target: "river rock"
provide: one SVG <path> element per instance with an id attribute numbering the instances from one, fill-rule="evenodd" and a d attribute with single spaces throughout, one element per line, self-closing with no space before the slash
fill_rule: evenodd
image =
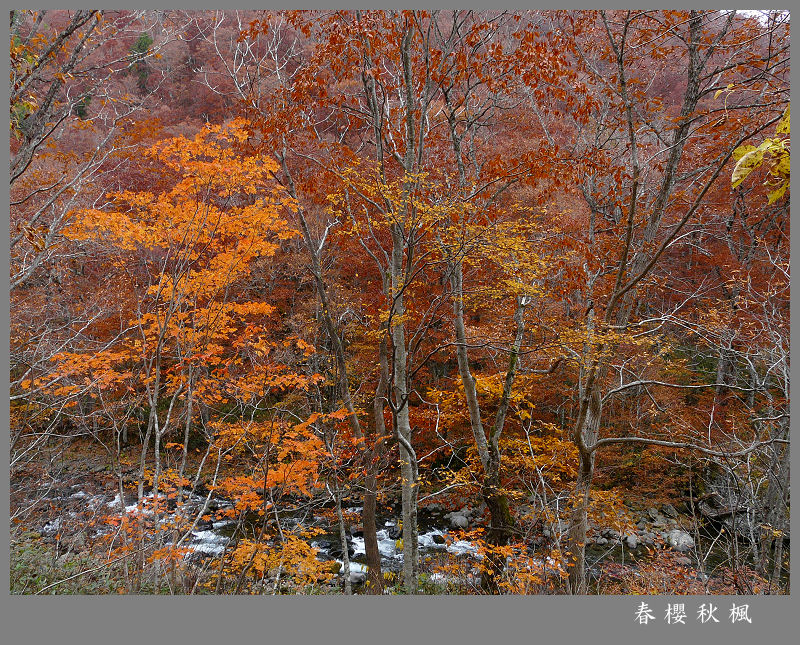
<path id="1" fill-rule="evenodd" d="M 595 539 L 595 544 L 599 545 L 600 546 L 606 545 L 609 541 L 605 538 L 603 537 L 599 537 Z"/>
<path id="2" fill-rule="evenodd" d="M 443 535 L 434 533 L 432 536 L 432 539 L 435 544 L 444 544 L 447 542 L 446 541 Z"/>
<path id="3" fill-rule="evenodd" d="M 662 513 L 670 518 L 678 518 L 678 513 L 674 506 L 670 503 L 666 503 L 661 506 Z"/>
<path id="4" fill-rule="evenodd" d="M 621 536 L 617 530 L 609 528 L 606 528 L 601 531 L 601 535 L 606 538 L 613 541 L 619 540 Z"/>
<path id="5" fill-rule="evenodd" d="M 445 516 L 448 520 L 451 526 L 454 528 L 466 529 L 469 525 L 469 520 L 467 516 L 461 512 L 452 512 Z"/>
<path id="6" fill-rule="evenodd" d="M 676 558 L 675 563 L 684 566 L 689 566 L 693 565 L 691 559 L 685 556 L 681 556 L 681 557 Z"/>
<path id="7" fill-rule="evenodd" d="M 367 574 L 365 572 L 357 571 L 351 571 L 349 576 L 351 584 L 360 584 L 365 582 L 367 578 Z"/>
<path id="8" fill-rule="evenodd" d="M 360 584 L 366 581 L 368 569 L 367 566 L 357 562 L 350 562 L 350 573 L 349 577 L 351 584 Z"/>
<path id="9" fill-rule="evenodd" d="M 331 545 L 329 548 L 329 552 L 333 557 L 338 558 L 342 558 L 343 552 L 340 539 L 339 540 L 331 541 Z M 355 554 L 355 550 L 353 546 L 349 540 L 347 541 L 348 548 L 348 555 L 351 559 Z"/>
<path id="10" fill-rule="evenodd" d="M 637 529 L 642 530 L 644 530 L 646 527 L 646 523 L 644 519 L 641 519 L 636 525 Z"/>
<path id="11" fill-rule="evenodd" d="M 636 549 L 638 546 L 638 538 L 634 535 L 629 534 L 625 536 L 624 540 L 627 547 L 632 550 Z"/>
<path id="12" fill-rule="evenodd" d="M 673 549 L 679 552 L 686 552 L 695 547 L 694 539 L 685 531 L 678 529 L 673 529 L 666 534 L 666 540 Z"/>
<path id="13" fill-rule="evenodd" d="M 658 520 L 659 516 L 659 514 L 658 510 L 654 507 L 649 507 L 651 508 L 648 508 L 647 512 L 650 518 L 654 521 Z"/>

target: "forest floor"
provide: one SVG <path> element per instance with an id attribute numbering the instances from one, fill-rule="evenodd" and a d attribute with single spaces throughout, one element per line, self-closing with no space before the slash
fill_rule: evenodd
<path id="1" fill-rule="evenodd" d="M 189 495 L 185 506 L 195 513 L 208 497 L 215 512 L 182 525 L 184 549 L 181 562 L 174 563 L 181 573 L 161 582 L 140 576 L 132 585 L 133 561 L 144 571 L 145 559 L 137 557 L 137 548 L 153 536 L 152 516 L 137 538 L 132 534 L 133 518 L 147 516 L 147 509 L 137 509 L 135 447 L 128 448 L 116 470 L 92 442 L 75 441 L 66 449 L 18 472 L 11 484 L 11 508 L 15 510 L 11 530 L 11 592 L 17 594 L 42 593 L 210 593 L 227 587 L 214 581 L 221 577 L 237 578 L 218 563 L 228 555 L 236 521 L 230 517 L 231 501 L 219 498 L 202 488 Z M 586 558 L 591 594 L 669 593 L 674 594 L 738 593 L 735 572 L 727 566 L 728 552 L 718 547 L 695 516 L 682 513 L 669 503 L 653 506 L 641 499 L 641 504 L 628 504 L 612 522 L 591 525 Z M 451 508 L 444 504 L 430 503 L 421 507 L 419 524 L 421 591 L 428 594 L 480 593 L 479 572 L 481 556 L 475 538 L 487 519 L 480 505 Z M 288 575 L 280 585 L 279 566 L 263 571 L 258 583 L 248 581 L 241 593 L 342 593 L 343 553 L 331 501 L 319 498 L 306 502 L 289 498 L 278 515 L 283 530 L 304 537 L 325 575 L 312 585 L 292 585 Z M 519 587 L 523 593 L 563 593 L 556 559 L 567 529 L 564 521 L 546 524 L 522 514 L 517 520 L 526 530 L 528 571 L 532 564 L 539 569 L 538 585 Z M 398 500 L 386 499 L 378 511 L 379 547 L 388 591 L 396 590 L 397 573 L 402 569 Z M 366 573 L 361 507 L 345 507 L 351 579 L 355 593 L 363 592 Z M 238 539 L 256 539 L 260 518 L 248 517 L 239 527 Z M 174 505 L 165 499 L 164 527 L 175 518 Z"/>

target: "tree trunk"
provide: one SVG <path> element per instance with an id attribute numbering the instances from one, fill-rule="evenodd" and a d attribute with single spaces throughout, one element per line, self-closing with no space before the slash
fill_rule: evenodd
<path id="1" fill-rule="evenodd" d="M 342 574 L 344 582 L 344 591 L 345 595 L 352 595 L 352 585 L 350 577 L 350 563 L 347 538 L 341 505 L 341 496 L 339 486 L 337 480 L 336 487 L 336 503 L 337 521 L 339 532 L 339 536 L 342 553 L 342 559 L 343 563 L 342 570 Z"/>
<path id="2" fill-rule="evenodd" d="M 568 590 L 569 594 L 584 594 L 588 592 L 585 567 L 585 550 L 588 525 L 588 514 L 595 459 L 594 447 L 598 439 L 602 408 L 598 381 L 594 381 L 589 387 L 588 399 L 585 403 L 585 412 L 582 419 L 579 417 L 576 427 L 574 441 L 579 450 L 579 467 L 574 496 L 567 544 Z M 599 375 L 601 379 L 605 372 L 602 368 Z"/>
<path id="3" fill-rule="evenodd" d="M 374 431 L 368 439 L 371 442 L 366 451 L 367 468 L 366 487 L 364 498 L 364 511 L 363 515 L 365 547 L 368 570 L 368 578 L 367 593 L 375 595 L 383 595 L 383 577 L 381 567 L 381 558 L 378 546 L 376 525 L 377 476 L 384 445 L 387 436 L 384 413 L 389 378 L 387 340 L 385 334 L 379 345 L 379 378 L 373 403 Z"/>
<path id="4" fill-rule="evenodd" d="M 504 425 L 512 388 L 515 378 L 524 329 L 524 309 L 528 300 L 523 296 L 518 299 L 515 315 L 516 330 L 514 342 L 510 351 L 509 360 L 504 386 L 495 421 L 488 440 L 482 423 L 475 380 L 470 371 L 463 308 L 463 265 L 457 261 L 452 268 L 451 280 L 458 365 L 468 407 L 472 432 L 483 469 L 482 495 L 490 513 L 490 526 L 486 540 L 489 548 L 481 584 L 485 592 L 496 594 L 500 592 L 499 581 L 505 569 L 505 556 L 493 551 L 493 547 L 504 547 L 508 545 L 513 531 L 513 520 L 507 498 L 501 487 L 501 460 L 499 441 Z"/>
<path id="5" fill-rule="evenodd" d="M 568 579 L 567 590 L 569 594 L 586 594 L 588 590 L 586 575 L 585 558 L 585 548 L 588 525 L 588 512 L 594 465 L 594 453 L 585 454 L 581 453 L 579 469 L 575 490 L 569 528 L 567 554 Z"/>
<path id="6" fill-rule="evenodd" d="M 506 568 L 506 557 L 503 553 L 493 552 L 494 547 L 504 547 L 508 545 L 512 534 L 513 526 L 513 519 L 510 510 L 507 496 L 500 491 L 499 468 L 496 475 L 485 479 L 482 491 L 483 498 L 490 512 L 490 526 L 486 537 L 489 547 L 489 551 L 484 562 L 484 567 L 481 582 L 482 589 L 487 593 L 500 594 L 500 581 Z"/>
<path id="7" fill-rule="evenodd" d="M 412 431 L 410 421 L 407 378 L 407 352 L 403 319 L 405 312 L 403 292 L 404 284 L 403 259 L 405 246 L 402 231 L 399 226 L 393 224 L 392 231 L 393 246 L 391 260 L 392 309 L 390 318 L 393 362 L 393 377 L 392 382 L 395 430 L 400 447 L 400 454 L 402 503 L 403 543 L 404 562 L 403 567 L 404 587 L 407 594 L 416 594 L 418 590 L 418 538 L 417 515 L 417 459 L 412 444 Z"/>

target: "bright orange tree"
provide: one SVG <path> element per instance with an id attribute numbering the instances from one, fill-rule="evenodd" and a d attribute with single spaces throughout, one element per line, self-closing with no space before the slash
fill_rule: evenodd
<path id="1" fill-rule="evenodd" d="M 145 152 L 146 167 L 159 191 L 121 191 L 107 194 L 107 207 L 76 211 L 65 236 L 99 254 L 108 273 L 118 277 L 120 299 L 114 332 L 113 321 L 103 321 L 92 328 L 94 348 L 58 354 L 56 380 L 47 384 L 50 391 L 87 399 L 113 417 L 127 407 L 138 407 L 143 433 L 138 486 L 140 500 L 148 478 L 158 499 L 160 478 L 184 491 L 189 438 L 199 429 L 222 464 L 216 486 L 236 497 L 236 509 L 245 512 L 266 507 L 266 491 L 276 486 L 304 494 L 317 482 L 318 464 L 312 455 L 322 447 L 309 423 L 288 424 L 267 413 L 266 401 L 289 391 L 306 389 L 321 377 L 296 372 L 289 364 L 302 362 L 315 350 L 298 338 L 275 338 L 275 310 L 253 286 L 258 271 L 264 271 L 282 241 L 294 235 L 280 211 L 294 207 L 270 178 L 276 167 L 274 160 L 259 154 L 242 154 L 248 137 L 247 122 L 239 119 L 222 126 L 207 126 L 193 138 L 178 137 L 155 144 Z M 168 474 L 162 461 L 162 445 L 173 434 L 183 439 L 166 443 L 180 454 Z M 232 467 L 236 456 L 249 458 L 251 473 Z M 150 472 L 145 466 L 151 445 L 156 463 Z M 30 389 L 46 385 L 39 381 L 23 384 Z M 134 287 L 128 292 L 120 286 L 125 280 Z"/>

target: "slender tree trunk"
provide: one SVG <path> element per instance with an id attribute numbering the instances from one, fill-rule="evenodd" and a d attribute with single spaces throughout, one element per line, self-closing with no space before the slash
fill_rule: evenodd
<path id="1" fill-rule="evenodd" d="M 393 365 L 392 383 L 395 430 L 400 448 L 400 457 L 404 562 L 403 567 L 404 587 L 407 594 L 416 594 L 418 590 L 417 466 L 417 458 L 413 448 L 409 406 L 409 394 L 407 380 L 407 363 L 408 359 L 405 335 L 405 324 L 403 320 L 405 312 L 403 291 L 404 285 L 403 259 L 405 246 L 402 231 L 398 225 L 392 225 L 391 288 L 392 313 L 390 321 L 391 328 Z"/>
<path id="2" fill-rule="evenodd" d="M 389 378 L 387 340 L 385 334 L 379 345 L 379 378 L 373 403 L 374 430 L 368 438 L 369 444 L 366 451 L 367 469 L 367 476 L 365 481 L 364 510 L 363 516 L 365 547 L 368 571 L 367 593 L 375 595 L 383 595 L 383 577 L 381 567 L 381 558 L 377 538 L 376 506 L 377 496 L 377 475 L 385 441 L 387 436 L 384 413 Z M 368 525 L 373 528 L 368 534 L 367 529 Z"/>
<path id="3" fill-rule="evenodd" d="M 591 453 L 587 455 L 581 454 L 578 475 L 576 482 L 568 535 L 567 564 L 569 576 L 567 588 L 569 594 L 587 594 L 587 585 L 585 563 L 585 548 L 588 525 L 588 511 L 594 466 L 594 455 Z"/>
<path id="4" fill-rule="evenodd" d="M 500 594 L 500 580 L 504 573 L 506 565 L 506 555 L 493 551 L 493 548 L 507 546 L 511 538 L 514 524 L 507 497 L 501 490 L 500 484 L 499 453 L 492 458 L 492 472 L 485 476 L 481 493 L 490 513 L 490 525 L 486 538 L 490 549 L 485 561 L 481 584 L 484 591 L 491 594 Z"/>
<path id="5" fill-rule="evenodd" d="M 492 549 L 507 546 L 513 533 L 513 521 L 507 497 L 501 488 L 501 456 L 499 448 L 499 441 L 504 425 L 517 368 L 524 329 L 524 309 L 528 300 L 523 296 L 518 299 L 515 315 L 516 330 L 514 341 L 509 354 L 509 362 L 502 395 L 488 441 L 482 422 L 474 377 L 470 372 L 463 308 L 463 265 L 458 261 L 453 267 L 451 278 L 453 293 L 454 323 L 459 371 L 464 389 L 470 416 L 471 428 L 483 469 L 482 495 L 490 513 L 490 526 L 487 536 L 489 551 L 482 578 L 482 588 L 489 593 L 496 594 L 500 592 L 499 581 L 505 569 L 505 556 Z"/>
<path id="6" fill-rule="evenodd" d="M 350 577 L 350 563 L 347 538 L 345 526 L 342 512 L 340 488 L 337 481 L 335 490 L 336 500 L 336 504 L 337 520 L 339 532 L 339 536 L 342 552 L 342 561 L 343 559 L 342 573 L 344 581 L 344 591 L 345 595 L 352 595 L 352 585 Z"/>
<path id="7" fill-rule="evenodd" d="M 579 420 L 575 432 L 575 442 L 579 450 L 579 468 L 573 500 L 567 546 L 568 585 L 568 594 L 586 594 L 588 591 L 585 566 L 585 550 L 588 525 L 588 514 L 595 459 L 594 446 L 598 437 L 602 410 L 599 385 L 595 382 L 591 388 L 584 418 Z"/>
<path id="8" fill-rule="evenodd" d="M 457 357 L 459 372 L 464 388 L 473 436 L 481 463 L 486 474 L 489 464 L 489 450 L 486 437 L 481 418 L 476 389 L 475 380 L 470 371 L 464 320 L 463 297 L 463 267 L 460 261 L 453 266 L 451 281 L 453 293 L 454 325 L 455 329 Z"/>
<path id="9" fill-rule="evenodd" d="M 345 353 L 338 331 L 331 315 L 328 294 L 322 271 L 319 248 L 312 238 L 304 212 L 302 208 L 297 213 L 304 242 L 311 261 L 311 269 L 315 282 L 316 290 L 322 306 L 323 320 L 328 337 L 333 347 L 339 378 L 339 388 L 353 434 L 358 440 L 364 437 L 351 397 Z M 362 500 L 363 504 L 362 520 L 368 569 L 371 583 L 368 587 L 368 593 L 382 593 L 382 577 L 380 554 L 378 549 L 376 519 L 376 493 L 377 481 L 373 470 L 374 450 L 369 446 L 362 446 L 362 455 L 366 463 L 365 489 Z M 285 159 L 285 153 L 279 155 L 288 184 L 289 193 L 296 199 L 296 193 L 292 177 Z M 385 396 L 386 386 L 384 382 L 382 396 Z M 384 340 L 381 351 L 386 352 Z M 386 372 L 382 369 L 381 379 Z"/>
<path id="10" fill-rule="evenodd" d="M 405 591 L 409 594 L 416 594 L 418 590 L 418 538 L 417 515 L 417 459 L 412 444 L 412 433 L 406 384 L 406 355 L 404 325 L 400 323 L 394 327 L 393 333 L 395 360 L 394 393 L 394 403 L 397 409 L 394 416 L 400 451 L 400 459 L 402 502 L 403 546 L 404 561 L 403 570 Z M 398 310 L 397 315 L 402 316 L 402 312 Z"/>

